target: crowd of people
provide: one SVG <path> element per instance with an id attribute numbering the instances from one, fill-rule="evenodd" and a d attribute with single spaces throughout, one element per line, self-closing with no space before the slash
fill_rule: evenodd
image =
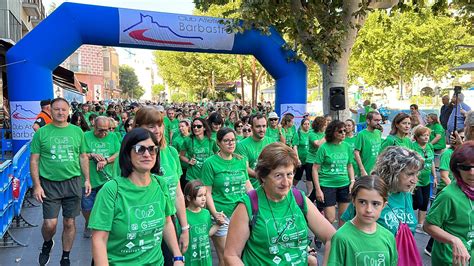
<path id="1" fill-rule="evenodd" d="M 33 127 L 36 132 L 31 143 L 30 169 L 34 185 L 32 194 L 43 205 L 43 223 L 41 231 L 44 239 L 38 263 L 45 266 L 49 261 L 60 210 L 63 216 L 62 248 L 61 265 L 68 265 L 76 231 L 75 218 L 82 213 L 86 222 L 82 237 L 91 239 L 93 265 L 144 264 L 167 265 L 318 265 L 316 254 L 324 243 L 323 265 L 356 265 L 371 261 L 379 265 L 396 265 L 398 261 L 419 256 L 413 236 L 417 232 L 432 236 L 424 252 L 432 257 L 432 265 L 468 265 L 474 238 L 474 115 L 461 94 L 452 100 L 444 96 L 440 114 L 425 114 L 412 104 L 409 113 L 399 113 L 391 120 L 391 130 L 386 138 L 382 137 L 382 116 L 367 99 L 359 110 L 352 110 L 358 120 L 334 121 L 330 115 L 296 117 L 292 113 L 277 114 L 269 104 L 260 104 L 254 108 L 231 103 L 188 104 L 90 103 L 70 103 L 62 98 L 41 101 L 42 110 Z M 211 240 L 219 260 L 213 262 Z M 295 189 L 298 182 L 305 182 L 304 190 Z M 415 249 L 407 252 L 406 243 L 415 245 Z M 404 231 L 407 238 L 399 239 Z"/>

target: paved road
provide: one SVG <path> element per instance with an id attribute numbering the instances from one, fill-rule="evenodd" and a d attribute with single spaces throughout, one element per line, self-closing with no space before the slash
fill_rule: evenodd
<path id="1" fill-rule="evenodd" d="M 15 237 L 20 241 L 29 245 L 27 247 L 5 248 L 0 248 L 0 266 L 25 265 L 25 266 L 38 265 L 37 260 L 42 244 L 42 238 L 39 225 L 39 227 L 16 229 L 10 230 Z M 76 238 L 73 249 L 70 256 L 72 265 L 90 265 L 91 257 L 90 240 L 83 238 L 82 234 L 84 227 L 84 220 L 81 216 L 76 219 L 77 227 Z M 35 208 L 24 208 L 21 213 L 29 222 L 41 225 L 42 219 L 42 212 L 40 206 Z M 423 250 L 428 240 L 428 236 L 417 233 L 415 237 L 417 241 L 419 250 L 423 260 L 424 265 L 431 265 L 429 257 L 423 254 Z M 61 253 L 60 242 L 60 233 L 57 233 L 54 239 L 56 243 L 52 251 L 50 265 L 59 265 Z M 58 224 L 58 232 L 61 232 L 62 224 Z M 214 252 L 214 262 L 217 262 L 217 258 Z M 321 253 L 325 250 L 323 246 Z M 302 187 L 302 182 L 298 187 Z"/>

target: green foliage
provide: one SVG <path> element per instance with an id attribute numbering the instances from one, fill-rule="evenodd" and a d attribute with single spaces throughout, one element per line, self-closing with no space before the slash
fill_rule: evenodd
<path id="1" fill-rule="evenodd" d="M 121 65 L 119 68 L 120 87 L 123 93 L 128 95 L 130 98 L 139 99 L 144 94 L 144 90 L 139 84 L 138 78 L 136 74 L 135 75 L 135 70 L 131 66 L 125 65 Z"/>
<path id="2" fill-rule="evenodd" d="M 466 28 L 458 25 L 453 18 L 442 16 L 435 16 L 429 10 L 421 10 L 417 12 L 408 10 L 402 13 L 397 11 L 392 12 L 391 16 L 381 11 L 375 11 L 369 15 L 364 27 L 360 32 L 353 49 L 350 65 L 350 75 L 353 79 L 361 76 L 368 85 L 381 87 L 397 85 L 400 79 L 408 81 L 418 75 L 430 77 L 437 81 L 446 76 L 451 68 L 473 59 L 474 53 L 473 49 L 454 49 L 457 44 L 474 42 L 474 37 L 468 33 Z"/>
<path id="3" fill-rule="evenodd" d="M 165 89 L 165 85 L 163 84 L 155 84 L 152 86 L 151 93 L 152 97 L 155 99 L 159 97 L 161 92 L 163 92 Z"/>

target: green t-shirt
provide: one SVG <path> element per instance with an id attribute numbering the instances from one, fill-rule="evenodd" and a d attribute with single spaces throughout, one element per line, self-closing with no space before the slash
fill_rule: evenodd
<path id="1" fill-rule="evenodd" d="M 329 266 L 363 265 L 378 265 L 397 266 L 398 256 L 394 235 L 389 231 L 378 224 L 375 232 L 371 234 L 366 233 L 360 230 L 351 222 L 347 222 L 340 228 L 337 231 L 332 238 L 331 243 L 331 249 L 329 254 L 328 263 Z"/>
<path id="2" fill-rule="evenodd" d="M 407 137 L 399 138 L 398 136 L 394 135 L 388 135 L 386 139 L 382 141 L 382 143 L 380 149 L 380 153 L 384 151 L 386 147 L 391 146 L 399 146 L 404 147 L 409 149 L 413 149 L 412 141 L 411 141 L 409 137 Z"/>
<path id="3" fill-rule="evenodd" d="M 192 266 L 212 266 L 212 252 L 209 237 L 209 232 L 211 228 L 212 224 L 210 212 L 206 209 L 202 208 L 199 212 L 195 213 L 186 208 L 186 214 L 188 223 L 190 227 L 189 232 L 189 246 L 185 254 L 183 254 L 185 258 L 185 264 Z"/>
<path id="4" fill-rule="evenodd" d="M 274 140 L 274 142 L 279 142 L 280 140 L 280 135 L 279 130 L 280 129 L 276 128 L 267 127 L 265 136 Z"/>
<path id="5" fill-rule="evenodd" d="M 175 205 L 176 199 L 176 192 L 179 180 L 182 173 L 182 169 L 181 167 L 178 153 L 174 147 L 170 146 L 166 146 L 166 147 L 160 150 L 160 173 L 162 174 L 159 178 L 163 179 L 168 187 L 169 191 L 168 191 L 170 198 L 170 202 L 172 202 L 172 211 L 171 209 L 172 214 L 176 214 L 176 209 Z"/>
<path id="6" fill-rule="evenodd" d="M 263 189 L 257 187 L 258 205 L 258 214 L 255 225 L 252 228 L 249 237 L 242 253 L 242 260 L 245 265 L 307 265 L 308 230 L 305 218 L 307 211 L 307 206 L 305 200 L 303 211 L 299 208 L 291 190 L 288 194 L 281 202 L 274 202 L 266 198 Z M 248 215 L 250 221 L 252 218 L 252 211 L 250 197 L 246 194 L 240 201 L 246 206 Z"/>
<path id="7" fill-rule="evenodd" d="M 170 121 L 170 129 L 173 133 L 174 134 L 172 135 L 180 133 L 179 132 L 179 123 L 180 121 L 176 118 L 174 118 L 174 119 Z"/>
<path id="8" fill-rule="evenodd" d="M 440 158 L 440 165 L 439 167 L 440 171 L 448 171 L 449 173 L 448 177 L 452 182 L 453 178 L 454 178 L 450 169 L 450 163 L 451 157 L 454 151 L 454 150 L 450 148 L 451 149 L 446 149 L 442 154 Z M 437 188 L 437 194 L 444 188 L 446 187 L 446 183 L 442 180 L 441 178 Z"/>
<path id="9" fill-rule="evenodd" d="M 393 193 L 389 195 L 388 202 L 387 206 L 383 209 L 377 223 L 381 225 L 393 233 L 391 234 L 395 235 L 397 233 L 400 221 L 407 224 L 414 235 L 416 227 L 418 222 L 415 213 L 413 209 L 412 196 L 410 192 L 400 192 L 398 193 Z M 355 215 L 355 208 L 351 202 L 348 207 L 341 217 L 341 219 L 347 222 L 351 220 Z"/>
<path id="10" fill-rule="evenodd" d="M 118 177 L 106 183 L 97 195 L 90 218 L 88 227 L 91 229 L 109 232 L 107 244 L 107 253 L 110 265 L 142 265 L 146 264 L 159 265 L 164 265 L 163 256 L 160 248 L 163 237 L 163 231 L 166 221 L 166 217 L 171 215 L 171 203 L 169 199 L 167 186 L 155 176 L 151 175 L 151 182 L 148 186 L 140 187 L 131 182 L 129 178 L 122 177 Z"/>
<path id="11" fill-rule="evenodd" d="M 381 136 L 381 131 L 377 130 L 371 131 L 365 129 L 357 134 L 355 144 L 355 149 L 359 151 L 362 163 L 367 173 L 370 174 L 376 163 L 377 157 L 379 153 L 382 141 Z"/>
<path id="12" fill-rule="evenodd" d="M 186 174 L 186 179 L 190 181 L 201 178 L 201 170 L 205 160 L 211 156 L 218 151 L 218 147 L 215 141 L 206 137 L 200 140 L 194 137 L 189 137 L 184 140 L 183 145 L 181 149 L 186 151 L 186 155 L 188 159 L 195 158 L 197 163 L 193 166 L 189 165 Z"/>
<path id="13" fill-rule="evenodd" d="M 314 145 L 314 141 L 320 140 L 324 138 L 325 137 L 325 133 L 323 132 L 315 132 L 312 130 L 310 130 L 310 132 L 308 136 L 309 145 L 308 152 L 306 159 L 306 162 L 309 163 L 315 163 L 316 159 L 316 154 L 319 148 Z"/>
<path id="14" fill-rule="evenodd" d="M 178 133 L 173 135 L 173 138 L 172 145 L 177 151 L 181 151 L 183 147 L 185 139 L 190 137 L 188 136 L 183 136 L 179 131 Z M 189 166 L 186 162 L 180 161 L 181 165 L 181 166 L 183 169 L 187 169 Z"/>
<path id="15" fill-rule="evenodd" d="M 352 153 L 353 154 L 355 147 L 356 136 L 355 135 L 349 138 L 350 137 L 347 137 L 345 138 L 344 141 L 346 143 L 351 147 Z M 351 164 L 352 164 L 355 176 L 360 176 L 360 171 L 356 161 L 355 160 L 354 155 L 352 158 Z"/>
<path id="16" fill-rule="evenodd" d="M 366 117 L 369 112 L 374 111 L 374 109 L 369 106 L 365 106 L 363 107 L 364 111 L 364 112 L 359 113 L 359 118 L 358 123 L 366 123 Z"/>
<path id="17" fill-rule="evenodd" d="M 172 127 L 170 119 L 166 116 L 165 115 L 163 119 L 164 127 L 164 134 L 166 141 L 166 143 L 170 143 L 170 137 L 171 127 Z"/>
<path id="18" fill-rule="evenodd" d="M 254 170 L 257 164 L 258 158 L 262 150 L 268 145 L 275 142 L 274 140 L 266 136 L 259 141 L 255 141 L 253 137 L 249 137 L 245 139 L 238 143 L 236 149 L 236 153 L 246 157 L 249 163 L 249 167 Z M 250 180 L 254 188 L 261 186 L 256 178 L 251 177 Z"/>
<path id="19" fill-rule="evenodd" d="M 305 164 L 308 153 L 309 145 L 309 137 L 310 131 L 306 132 L 305 133 L 302 129 L 298 130 L 296 138 L 296 143 L 298 152 L 298 156 L 302 164 Z"/>
<path id="20" fill-rule="evenodd" d="M 212 196 L 215 206 L 217 212 L 223 211 L 227 217 L 231 217 L 238 200 L 246 193 L 246 183 L 249 179 L 247 168 L 247 159 L 238 155 L 234 155 L 231 160 L 224 160 L 223 158 L 216 154 L 207 159 L 204 164 L 201 173 L 201 180 L 204 184 L 204 185 L 212 187 Z"/>
<path id="21" fill-rule="evenodd" d="M 232 122 L 228 119 L 226 119 L 224 125 L 224 126 L 232 129 L 236 129 L 234 127 L 234 123 Z"/>
<path id="22" fill-rule="evenodd" d="M 34 135 L 30 146 L 32 154 L 39 154 L 39 175 L 47 180 L 56 181 L 62 181 L 70 179 L 74 177 L 81 176 L 80 155 L 85 153 L 84 133 L 79 127 L 70 124 L 65 127 L 58 127 L 51 123 L 40 128 Z"/>
<path id="23" fill-rule="evenodd" d="M 297 134 L 296 127 L 294 126 L 291 127 L 286 129 L 284 128 L 282 128 L 283 136 L 285 137 L 286 143 L 287 146 L 292 147 L 296 145 L 297 145 Z"/>
<path id="24" fill-rule="evenodd" d="M 459 238 L 467 249 L 468 253 L 472 255 L 472 247 L 474 240 L 474 215 L 472 214 L 474 210 L 474 202 L 467 197 L 454 180 L 451 184 L 444 188 L 438 195 L 434 201 L 426 218 L 426 221 L 431 224 L 436 225 L 448 233 Z M 435 240 L 432 250 L 432 266 L 443 265 L 451 265 L 452 261 L 452 245 L 442 243 Z M 471 259 L 471 266 L 472 264 L 472 257 Z"/>
<path id="25" fill-rule="evenodd" d="M 424 167 L 420 172 L 418 179 L 419 179 L 417 185 L 418 186 L 426 186 L 430 184 L 430 177 L 432 173 L 432 168 L 434 161 L 434 151 L 433 146 L 431 143 L 427 143 L 425 147 L 425 149 L 422 149 L 416 141 L 412 143 L 413 147 L 413 150 L 417 152 L 421 157 L 424 161 Z"/>
<path id="26" fill-rule="evenodd" d="M 353 159 L 353 152 L 351 148 L 347 143 L 343 142 L 339 144 L 334 144 L 326 142 L 319 148 L 316 155 L 316 159 L 314 163 L 320 165 L 319 173 L 319 178 L 320 186 L 325 187 L 332 187 L 334 188 L 347 186 L 350 184 L 350 180 L 347 168 L 347 165 L 351 163 Z"/>
<path id="27" fill-rule="evenodd" d="M 243 137 L 245 136 L 236 134 L 237 142 L 239 142 L 243 140 L 245 138 Z"/>
<path id="28" fill-rule="evenodd" d="M 88 153 L 99 154 L 106 158 L 110 157 L 119 152 L 120 150 L 120 143 L 116 135 L 117 134 L 109 133 L 106 137 L 102 138 L 97 138 L 92 130 L 84 134 L 85 144 L 85 152 Z M 94 188 L 101 186 L 111 178 L 114 178 L 116 175 L 115 170 L 112 164 L 107 164 L 101 172 L 97 172 L 97 165 L 93 160 L 89 160 L 89 170 L 91 187 Z M 115 159 L 118 160 L 118 157 Z"/>
<path id="29" fill-rule="evenodd" d="M 438 142 L 433 145 L 434 149 L 437 150 L 441 150 L 446 148 L 446 139 L 445 130 L 442 126 L 441 124 L 437 123 L 436 124 L 428 125 L 427 127 L 431 129 L 431 132 L 429 141 L 431 142 L 436 136 L 436 135 L 440 135 L 441 137 L 438 141 Z"/>
<path id="30" fill-rule="evenodd" d="M 211 134 L 211 139 L 215 141 L 216 143 L 217 139 L 217 131 L 212 131 Z"/>

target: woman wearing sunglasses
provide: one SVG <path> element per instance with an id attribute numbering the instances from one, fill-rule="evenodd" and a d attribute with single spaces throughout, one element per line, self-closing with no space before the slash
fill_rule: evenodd
<path id="1" fill-rule="evenodd" d="M 167 144 L 164 135 L 164 129 L 165 127 L 163 114 L 157 109 L 153 107 L 142 107 L 137 112 L 135 118 L 135 123 L 134 127 L 144 128 L 152 132 L 156 138 L 159 144 L 160 158 L 160 167 L 158 172 L 152 172 L 160 176 L 158 177 L 167 185 L 171 203 L 171 219 L 174 225 L 176 222 L 176 217 L 182 229 L 179 237 L 179 245 L 183 253 L 187 250 L 189 238 L 188 225 L 186 217 L 186 212 L 184 198 L 180 183 L 180 177 L 182 174 L 182 170 L 177 150 L 173 147 Z M 172 253 L 164 243 L 161 247 L 164 257 L 165 265 L 172 265 Z"/>
<path id="2" fill-rule="evenodd" d="M 450 169 L 455 179 L 438 194 L 426 218 L 423 229 L 435 239 L 431 254 L 432 265 L 469 265 L 470 257 L 474 240 L 474 141 L 468 141 L 455 150 L 451 158 L 450 165 Z"/>
<path id="3" fill-rule="evenodd" d="M 189 181 L 201 178 L 201 170 L 205 160 L 211 156 L 218 151 L 218 148 L 215 141 L 211 137 L 211 130 L 206 121 L 202 118 L 198 117 L 199 118 L 194 118 L 191 124 L 191 135 L 187 138 L 185 140 L 180 150 L 180 157 L 181 161 L 189 165 L 186 175 L 186 179 Z"/>
<path id="4" fill-rule="evenodd" d="M 312 171 L 313 181 L 315 188 L 317 204 L 324 209 L 325 216 L 332 225 L 336 219 L 336 203 L 338 206 L 338 214 L 339 226 L 343 225 L 340 217 L 346 209 L 350 201 L 349 194 L 355 181 L 352 163 L 353 159 L 353 154 L 351 146 L 343 141 L 345 138 L 345 123 L 338 120 L 333 120 L 327 127 L 325 133 L 326 143 L 322 144 L 318 150 L 316 156 Z"/>
<path id="5" fill-rule="evenodd" d="M 172 214 L 172 205 L 169 199 L 167 185 L 152 172 L 158 172 L 160 168 L 159 143 L 154 134 L 144 128 L 136 128 L 126 135 L 122 143 L 119 158 L 120 163 L 121 175 L 106 183 L 98 194 L 90 217 L 89 228 L 93 230 L 92 235 L 92 246 L 93 258 L 96 265 L 118 264 L 163 265 L 164 259 L 160 246 L 163 238 L 171 250 L 173 255 L 174 265 L 184 265 L 182 254 L 179 248 L 170 215 Z"/>
<path id="6" fill-rule="evenodd" d="M 240 140 L 244 139 L 243 132 L 243 128 L 244 126 L 242 121 L 238 120 L 238 121 L 234 123 L 233 127 L 234 127 L 237 140 L 237 142 L 242 141 Z"/>

